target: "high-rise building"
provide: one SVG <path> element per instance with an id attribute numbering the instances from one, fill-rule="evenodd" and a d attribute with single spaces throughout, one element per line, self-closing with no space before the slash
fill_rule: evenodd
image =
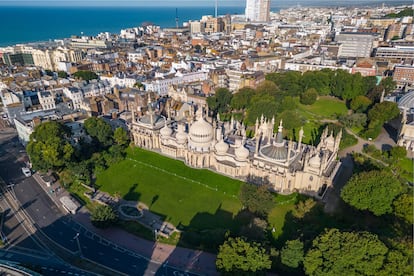
<path id="1" fill-rule="evenodd" d="M 253 22 L 265 22 L 269 21 L 270 7 L 270 0 L 246 0 L 246 4 L 245 15 L 247 20 Z"/>

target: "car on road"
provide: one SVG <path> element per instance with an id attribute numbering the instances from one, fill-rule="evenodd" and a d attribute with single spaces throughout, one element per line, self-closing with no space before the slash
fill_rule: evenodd
<path id="1" fill-rule="evenodd" d="M 22 171 L 23 173 L 26 177 L 30 177 L 32 174 L 30 169 L 26 167 L 22 167 Z"/>

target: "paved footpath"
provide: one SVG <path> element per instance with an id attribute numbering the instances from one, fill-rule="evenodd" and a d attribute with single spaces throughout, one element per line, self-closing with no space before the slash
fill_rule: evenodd
<path id="1" fill-rule="evenodd" d="M 218 275 L 215 265 L 216 255 L 197 250 L 193 250 L 154 242 L 143 239 L 118 228 L 100 229 L 93 226 L 90 222 L 88 211 L 83 208 L 74 216 L 74 219 L 88 229 L 119 245 L 129 249 L 156 262 L 162 263 L 166 263 L 170 266 L 200 274 L 201 275 Z"/>

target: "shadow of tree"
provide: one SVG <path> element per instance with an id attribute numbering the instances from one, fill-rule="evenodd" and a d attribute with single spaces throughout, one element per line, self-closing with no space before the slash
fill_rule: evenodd
<path id="1" fill-rule="evenodd" d="M 140 196 L 141 194 L 136 191 L 137 187 L 138 187 L 138 183 L 134 183 L 129 189 L 127 193 L 124 195 L 123 199 L 133 201 L 139 201 Z"/>

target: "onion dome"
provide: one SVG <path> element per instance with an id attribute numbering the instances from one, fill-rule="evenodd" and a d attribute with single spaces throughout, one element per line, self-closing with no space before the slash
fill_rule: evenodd
<path id="1" fill-rule="evenodd" d="M 223 139 L 219 139 L 221 140 L 215 145 L 215 149 L 218 154 L 225 154 L 229 148 L 229 146 L 226 142 L 225 143 Z"/>
<path id="2" fill-rule="evenodd" d="M 184 144 L 186 142 L 187 138 L 187 133 L 185 133 L 184 126 L 180 124 L 179 124 L 177 128 L 177 133 L 176 135 L 177 143 L 182 144 Z"/>
<path id="3" fill-rule="evenodd" d="M 248 158 L 249 154 L 249 150 L 246 148 L 245 148 L 243 143 L 241 142 L 239 146 L 235 149 L 235 153 L 236 159 L 240 160 L 244 160 Z"/>
<path id="4" fill-rule="evenodd" d="M 316 155 L 311 158 L 310 157 L 309 164 L 310 166 L 314 168 L 319 168 L 321 164 L 321 159 L 319 155 L 320 154 L 316 154 Z"/>
<path id="5" fill-rule="evenodd" d="M 161 136 L 163 137 L 167 137 L 171 136 L 171 135 L 173 131 L 167 124 L 166 120 L 165 122 L 165 125 L 164 126 L 160 131 Z"/>
<path id="6" fill-rule="evenodd" d="M 333 147 L 335 143 L 335 140 L 332 133 L 331 134 L 329 137 L 327 137 L 325 141 L 326 141 L 326 145 L 329 149 L 329 147 Z"/>
<path id="7" fill-rule="evenodd" d="M 201 152 L 208 152 L 211 148 L 214 137 L 214 130 L 211 124 L 206 121 L 203 117 L 202 112 L 202 107 L 197 112 L 197 120 L 191 125 L 189 129 L 188 146 L 190 150 Z"/>
<path id="8" fill-rule="evenodd" d="M 213 141 L 214 132 L 212 127 L 204 118 L 200 116 L 196 122 L 192 124 L 189 130 L 189 135 L 192 142 L 202 144 Z"/>

